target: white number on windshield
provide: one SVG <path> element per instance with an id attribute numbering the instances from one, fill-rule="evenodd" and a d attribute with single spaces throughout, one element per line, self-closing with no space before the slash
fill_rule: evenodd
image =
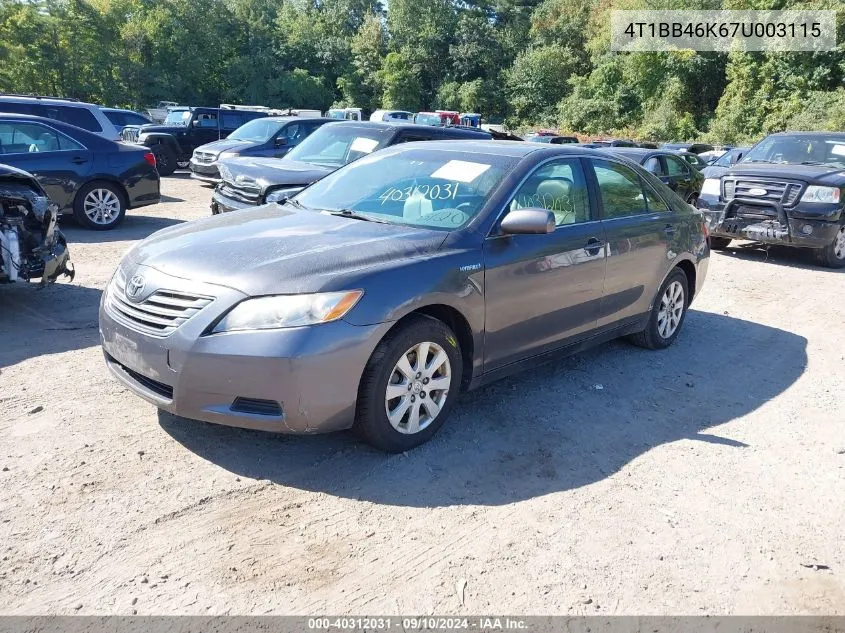
<path id="1" fill-rule="evenodd" d="M 423 185 L 411 186 L 404 188 L 391 187 L 379 196 L 382 206 L 387 202 L 403 202 L 407 200 L 411 197 L 421 196 L 433 200 L 444 200 L 455 199 L 458 193 L 459 183 L 445 183 L 447 184 Z"/>

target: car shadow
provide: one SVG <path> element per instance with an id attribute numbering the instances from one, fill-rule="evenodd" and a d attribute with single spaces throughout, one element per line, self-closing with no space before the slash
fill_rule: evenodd
<path id="1" fill-rule="evenodd" d="M 833 269 L 825 267 L 815 261 L 814 254 L 811 249 L 772 245 L 768 246 L 754 242 L 748 243 L 731 244 L 725 251 L 716 251 L 722 255 L 748 261 L 758 261 L 770 264 L 829 273 L 845 273 L 845 269 Z"/>
<path id="2" fill-rule="evenodd" d="M 785 331 L 744 320 L 691 310 L 682 333 L 672 348 L 659 352 L 644 351 L 620 340 L 464 394 L 443 430 L 430 443 L 402 455 L 385 455 L 358 441 L 352 433 L 307 437 L 282 436 L 191 421 L 159 411 L 159 422 L 163 429 L 187 449 L 233 473 L 296 488 L 391 505 L 426 507 L 465 504 L 498 505 L 588 485 L 607 477 L 658 445 L 683 440 L 720 445 L 741 451 L 745 444 L 706 430 L 749 414 L 783 392 L 801 376 L 807 366 L 806 339 Z"/>
<path id="3" fill-rule="evenodd" d="M 91 347 L 99 343 L 98 330 L 98 308 L 102 290 L 59 281 L 43 287 L 25 282 L 0 286 L 0 367 L 8 367 L 29 358 Z"/>
<path id="4" fill-rule="evenodd" d="M 125 217 L 122 223 L 112 230 L 104 231 L 91 230 L 81 226 L 72 219 L 62 219 L 61 230 L 69 243 L 97 243 L 140 240 L 145 238 L 158 230 L 185 222 L 175 218 L 140 215 L 131 215 L 131 210 Z"/>
<path id="5" fill-rule="evenodd" d="M 186 201 L 182 198 L 180 198 L 162 194 L 160 197 L 160 203 L 168 203 L 183 202 Z"/>

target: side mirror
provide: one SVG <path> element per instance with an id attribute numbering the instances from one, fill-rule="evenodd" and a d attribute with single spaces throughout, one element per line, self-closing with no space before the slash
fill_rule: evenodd
<path id="1" fill-rule="evenodd" d="M 288 145 L 288 141 L 287 138 L 283 137 L 277 137 L 274 142 L 275 147 L 279 148 L 280 147 L 284 147 Z"/>
<path id="2" fill-rule="evenodd" d="M 519 209 L 510 211 L 501 222 L 501 229 L 504 234 L 547 234 L 554 231 L 556 222 L 554 214 L 550 211 L 545 209 L 531 208 Z"/>

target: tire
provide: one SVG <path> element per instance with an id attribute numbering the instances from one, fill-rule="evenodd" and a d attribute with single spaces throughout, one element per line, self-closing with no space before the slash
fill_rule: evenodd
<path id="1" fill-rule="evenodd" d="M 164 145 L 157 145 L 152 150 L 156 159 L 156 167 L 160 177 L 168 176 L 174 173 L 177 167 L 176 156 L 174 152 L 171 149 Z"/>
<path id="2" fill-rule="evenodd" d="M 94 230 L 111 230 L 120 224 L 124 219 L 127 205 L 125 194 L 119 186 L 113 183 L 105 181 L 94 181 L 82 187 L 74 199 L 73 212 L 75 218 L 82 226 Z"/>
<path id="3" fill-rule="evenodd" d="M 675 268 L 664 281 L 657 294 L 646 329 L 631 336 L 630 339 L 635 345 L 652 350 L 667 348 L 674 343 L 682 328 L 690 301 L 687 276 L 681 269 Z M 672 315 L 669 324 L 674 323 L 674 329 L 664 329 L 665 318 L 668 318 L 667 312 Z M 681 295 L 676 294 L 678 286 L 681 290 Z M 680 312 L 674 309 L 680 307 Z"/>
<path id="4" fill-rule="evenodd" d="M 463 359 L 455 334 L 441 321 L 423 316 L 414 317 L 386 336 L 378 345 L 368 362 L 360 381 L 356 415 L 355 430 L 370 444 L 386 452 L 397 453 L 415 448 L 431 439 L 446 421 L 459 393 L 462 377 Z M 423 351 L 427 345 L 427 356 L 430 374 L 418 366 L 418 350 Z M 435 381 L 446 388 L 427 392 L 427 385 Z M 388 385 L 393 386 L 396 397 L 388 399 Z M 406 367 L 405 373 L 399 370 L 399 363 L 404 358 Z M 441 352 L 445 353 L 445 360 L 434 366 Z M 440 409 L 433 414 L 428 407 L 431 402 Z M 389 407 L 393 412 L 393 423 L 388 414 Z M 419 430 L 413 431 L 415 418 Z"/>
<path id="5" fill-rule="evenodd" d="M 819 264 L 828 268 L 839 269 L 845 267 L 845 224 L 843 224 L 832 242 L 827 247 L 816 249 L 815 253 L 816 259 Z"/>
<path id="6" fill-rule="evenodd" d="M 726 250 L 732 241 L 732 238 L 719 237 L 711 236 L 709 239 L 709 243 L 711 250 L 715 250 L 720 251 Z"/>

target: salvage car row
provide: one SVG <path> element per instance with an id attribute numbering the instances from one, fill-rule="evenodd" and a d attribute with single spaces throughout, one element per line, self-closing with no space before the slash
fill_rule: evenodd
<path id="1" fill-rule="evenodd" d="M 230 140 L 286 154 L 246 157 L 232 144 L 213 161 L 221 180 L 211 195 L 212 218 L 165 228 L 135 245 L 125 256 L 101 298 L 100 334 L 107 367 L 129 389 L 162 409 L 193 419 L 270 431 L 308 434 L 354 427 L 372 444 L 387 451 L 405 451 L 429 440 L 446 421 L 459 393 L 544 361 L 622 336 L 647 349 L 669 347 L 680 333 L 688 307 L 705 282 L 711 246 L 723 249 L 731 238 L 809 247 L 826 267 L 845 267 L 845 134 L 799 133 L 769 136 L 719 179 L 706 179 L 678 155 L 662 150 L 496 141 L 483 130 L 394 123 L 253 117 Z M 72 274 L 56 218 L 64 210 L 92 229 L 116 224 L 127 206 L 154 203 L 159 197 L 156 154 L 147 146 L 114 142 L 47 118 L 0 114 L 0 162 L 30 161 L 39 182 L 12 168 L 2 175 L 3 274 L 7 281 Z M 61 175 L 62 160 L 88 170 L 82 176 Z"/>

